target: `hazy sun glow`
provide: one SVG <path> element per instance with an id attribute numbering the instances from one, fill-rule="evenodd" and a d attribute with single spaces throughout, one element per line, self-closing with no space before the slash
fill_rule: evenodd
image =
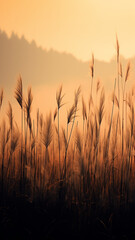
<path id="1" fill-rule="evenodd" d="M 78 58 L 84 60 L 89 60 L 92 52 L 94 52 L 96 58 L 103 60 L 110 60 L 113 56 L 115 52 L 115 34 L 117 33 L 119 38 L 121 49 L 121 53 L 126 57 L 130 57 L 135 55 L 135 34 L 134 30 L 135 20 L 135 0 L 115 0 L 111 1 L 105 0 L 84 0 L 86 1 L 78 0 L 28 0 L 0 0 L 0 29 L 6 31 L 9 36 L 13 30 L 16 33 L 21 37 L 23 35 L 30 41 L 35 40 L 37 44 L 42 46 L 44 48 L 48 49 L 52 48 L 59 51 L 65 51 L 73 54 Z"/>

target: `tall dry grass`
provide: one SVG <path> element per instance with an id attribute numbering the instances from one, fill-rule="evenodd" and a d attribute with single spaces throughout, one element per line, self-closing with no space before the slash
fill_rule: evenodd
<path id="1" fill-rule="evenodd" d="M 94 55 L 92 55 L 91 72 L 90 99 L 88 103 L 84 101 L 84 97 L 82 96 L 80 87 L 74 92 L 74 101 L 68 111 L 65 126 L 61 127 L 60 123 L 62 107 L 64 107 L 64 98 L 61 85 L 56 94 L 56 108 L 53 115 L 51 113 L 44 118 L 42 114 L 38 108 L 36 120 L 32 119 L 32 107 L 33 97 L 31 88 L 28 88 L 27 98 L 24 99 L 23 87 L 21 75 L 19 76 L 15 93 L 15 98 L 20 106 L 21 114 L 21 129 L 18 128 L 13 117 L 13 110 L 10 102 L 7 113 L 8 117 L 8 124 L 4 121 L 1 126 L 0 135 L 1 140 L 0 144 L 1 174 L 0 172 L 2 200 L 11 193 L 13 188 L 19 194 L 23 193 L 30 195 L 31 199 L 45 199 L 49 196 L 53 201 L 57 200 L 85 204 L 90 207 L 94 202 L 103 205 L 109 203 L 116 205 L 123 204 L 135 200 L 134 173 L 135 166 L 134 155 L 135 134 L 134 121 L 134 91 L 126 91 L 126 85 L 130 77 L 130 64 L 128 63 L 125 76 L 123 76 L 123 70 L 120 61 L 119 43 L 117 38 L 117 75 L 114 81 L 114 88 L 112 92 L 112 100 L 109 104 L 109 112 L 106 107 L 105 91 L 98 80 L 96 87 L 93 86 L 94 70 Z M 0 92 L 0 108 L 2 107 L 3 95 L 3 91 Z M 91 93 L 95 90 L 96 101 L 93 94 Z M 121 86 L 119 81 L 121 77 Z M 80 101 L 81 96 L 82 102 Z"/>

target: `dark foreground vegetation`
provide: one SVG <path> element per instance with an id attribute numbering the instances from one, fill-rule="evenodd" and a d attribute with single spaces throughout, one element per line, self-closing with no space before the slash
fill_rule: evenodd
<path id="1" fill-rule="evenodd" d="M 115 206 L 111 204 L 103 206 L 97 199 L 91 206 L 87 206 L 82 203 L 73 203 L 69 205 L 65 202 L 61 202 L 58 200 L 52 203 L 49 198 L 43 201 L 39 201 L 33 202 L 26 196 L 17 196 L 13 195 L 15 196 L 10 197 L 4 206 L 0 208 L 0 230 L 2 239 L 70 239 L 135 239 L 135 207 L 133 203 L 126 205 Z"/>
<path id="2" fill-rule="evenodd" d="M 27 98 L 24 97 L 22 80 L 21 76 L 19 76 L 15 92 L 15 96 L 20 108 L 20 129 L 15 121 L 11 104 L 9 103 L 7 114 L 8 118 L 8 122 L 2 121 L 0 128 L 0 235 L 1 239 L 105 239 L 135 239 L 135 172 L 134 149 L 135 144 L 134 103 L 135 94 L 133 88 L 128 93 L 126 90 L 126 84 L 129 79 L 130 67 L 130 63 L 128 64 L 124 75 L 123 72 L 119 54 L 119 44 L 117 39 L 117 76 L 114 82 L 114 87 L 112 97 L 112 101 L 105 108 L 105 93 L 99 81 L 96 82 L 96 92 L 93 87 L 94 80 L 94 56 L 92 56 L 92 61 L 90 67 L 91 75 L 89 101 L 87 106 L 82 96 L 82 107 L 80 107 L 80 103 L 81 88 L 79 87 L 75 92 L 73 105 L 68 109 L 65 127 L 61 127 L 60 121 L 62 110 L 64 103 L 64 96 L 62 90 L 62 85 L 58 90 L 56 96 L 56 102 L 57 106 L 53 115 L 50 113 L 44 118 L 38 109 L 37 113 L 37 119 L 33 121 L 31 113 L 32 102 L 33 98 L 31 88 L 29 88 Z M 2 107 L 3 95 L 3 91 L 0 92 L 0 108 Z M 82 117 L 78 117 L 80 108 L 82 109 Z"/>

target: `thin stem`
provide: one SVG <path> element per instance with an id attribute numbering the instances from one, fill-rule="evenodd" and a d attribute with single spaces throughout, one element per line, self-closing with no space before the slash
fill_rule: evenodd
<path id="1" fill-rule="evenodd" d="M 60 142 L 59 129 L 59 106 L 58 108 L 58 142 L 59 156 L 59 166 L 60 176 L 60 180 L 61 178 L 61 167 L 60 154 Z"/>

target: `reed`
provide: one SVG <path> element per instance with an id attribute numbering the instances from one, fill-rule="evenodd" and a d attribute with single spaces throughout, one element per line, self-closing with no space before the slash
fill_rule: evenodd
<path id="1" fill-rule="evenodd" d="M 61 180 L 61 166 L 60 151 L 60 138 L 59 123 L 59 111 L 60 109 L 63 105 L 62 100 L 64 96 L 63 94 L 62 96 L 62 85 L 61 85 L 56 94 L 57 107 L 57 111 L 58 123 L 58 142 L 59 156 L 59 164 L 60 178 Z"/>
<path id="2" fill-rule="evenodd" d="M 67 143 L 65 151 L 65 155 L 64 162 L 65 166 L 64 173 L 64 178 L 66 182 L 66 168 L 67 162 L 66 164 L 67 157 L 67 153 L 71 137 L 75 121 L 77 110 L 79 97 L 81 90 L 80 85 L 75 93 L 74 98 L 74 103 L 73 107 L 74 106 L 72 111 L 69 112 L 73 114 L 70 114 L 70 121 L 73 119 L 71 128 L 69 136 L 67 140 Z M 69 121 L 69 118 L 68 119 Z"/>
<path id="3" fill-rule="evenodd" d="M 17 86 L 15 90 L 15 94 L 14 96 L 18 103 L 21 109 L 21 173 L 20 188 L 21 193 L 22 191 L 22 184 L 23 178 L 22 180 L 23 172 L 23 89 L 22 78 L 20 74 L 17 81 Z"/>
<path id="4" fill-rule="evenodd" d="M 83 136 L 84 134 L 84 127 L 85 119 L 87 122 L 87 115 L 86 104 L 85 104 L 83 96 L 82 97 L 82 109 L 83 123 Z"/>
<path id="5" fill-rule="evenodd" d="M 24 107 L 26 112 L 26 116 L 27 124 L 29 128 L 30 133 L 30 137 L 32 135 L 33 137 L 32 126 L 31 113 L 32 103 L 33 99 L 32 92 L 31 88 L 28 88 L 28 94 L 27 98 L 24 103 Z"/>
<path id="6" fill-rule="evenodd" d="M 4 197 L 4 188 L 5 186 L 4 187 L 5 180 L 4 182 L 5 178 L 4 180 L 5 172 L 5 152 L 6 146 L 8 143 L 10 136 L 10 130 L 6 130 L 6 124 L 4 120 L 2 124 L 1 140 L 1 151 L 2 159 L 1 174 L 1 194 L 2 198 L 1 200 L 3 205 Z"/>
<path id="7" fill-rule="evenodd" d="M 90 95 L 92 98 L 93 85 L 94 71 L 94 54 L 92 54 L 92 58 L 90 66 L 91 78 L 91 91 Z"/>
<path id="8" fill-rule="evenodd" d="M 11 162 L 12 165 L 12 140 L 13 126 L 13 114 L 12 107 L 9 101 L 9 108 L 7 114 L 9 120 L 10 132 L 10 153 L 9 164 Z"/>
<path id="9" fill-rule="evenodd" d="M 120 62 L 120 58 L 119 60 L 120 56 L 120 48 L 118 38 L 116 34 L 116 42 L 117 56 L 117 74 L 118 88 L 118 100 L 120 103 L 120 89 L 119 78 L 119 74 Z"/>
<path id="10" fill-rule="evenodd" d="M 43 128 L 42 141 L 43 145 L 44 143 L 45 149 L 45 153 L 44 168 L 44 185 L 45 183 L 45 171 L 47 166 L 49 162 L 49 155 L 48 148 L 52 140 L 53 135 L 52 130 L 52 124 L 51 113 L 47 116 L 46 117 L 46 122 L 45 120 Z"/>
<path id="11" fill-rule="evenodd" d="M 0 93 L 0 110 L 2 105 L 3 99 L 3 88 Z"/>
<path id="12" fill-rule="evenodd" d="M 96 161 L 95 170 L 95 174 L 96 174 L 98 163 L 97 159 L 98 151 L 99 142 L 100 132 L 101 124 L 103 119 L 104 111 L 105 95 L 104 89 L 102 87 L 101 96 L 100 94 L 100 99 L 98 111 L 98 133 L 96 135 L 96 145 L 95 147 L 96 151 L 95 149 L 96 155 Z"/>

